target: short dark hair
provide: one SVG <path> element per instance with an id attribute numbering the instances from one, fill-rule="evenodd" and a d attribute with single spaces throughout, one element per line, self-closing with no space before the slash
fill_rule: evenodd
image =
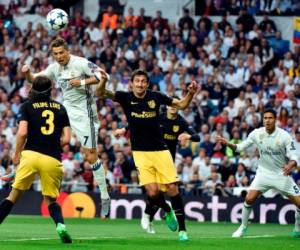
<path id="1" fill-rule="evenodd" d="M 170 96 L 174 99 L 180 100 L 179 96 L 178 96 L 174 94 L 175 95 Z"/>
<path id="2" fill-rule="evenodd" d="M 137 70 L 134 70 L 131 77 L 131 79 L 132 83 L 136 75 L 137 76 L 145 76 L 147 80 L 147 82 L 149 82 L 149 78 L 148 74 L 145 70 L 139 69 L 135 69 Z"/>
<path id="3" fill-rule="evenodd" d="M 53 49 L 51 48 L 63 46 L 67 51 L 68 49 L 68 45 L 66 41 L 62 38 L 58 38 L 54 40 L 53 40 L 50 45 L 51 50 Z"/>
<path id="4" fill-rule="evenodd" d="M 32 87 L 29 93 L 29 99 L 32 100 L 38 100 L 42 101 L 49 100 L 51 95 L 52 83 L 50 79 L 48 77 L 44 76 L 36 76 L 32 84 Z"/>
<path id="5" fill-rule="evenodd" d="M 275 119 L 277 116 L 277 114 L 275 110 L 271 108 L 268 108 L 264 110 L 263 114 L 268 113 L 272 113 Z"/>

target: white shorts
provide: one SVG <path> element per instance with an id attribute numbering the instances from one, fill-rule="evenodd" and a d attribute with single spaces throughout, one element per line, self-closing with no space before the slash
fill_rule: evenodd
<path id="1" fill-rule="evenodd" d="M 270 189 L 274 189 L 278 191 L 282 194 L 286 196 L 290 195 L 295 196 L 300 196 L 300 190 L 299 188 L 291 176 L 275 175 L 269 175 L 258 173 L 257 173 L 249 188 L 249 189 L 261 191 L 263 193 L 269 190 Z"/>
<path id="2" fill-rule="evenodd" d="M 97 146 L 98 134 L 100 126 L 100 124 L 99 120 L 97 116 L 91 117 L 86 116 L 76 117 L 69 116 L 70 123 L 72 130 L 75 134 L 77 138 L 81 143 L 81 146 L 85 148 L 96 148 Z"/>

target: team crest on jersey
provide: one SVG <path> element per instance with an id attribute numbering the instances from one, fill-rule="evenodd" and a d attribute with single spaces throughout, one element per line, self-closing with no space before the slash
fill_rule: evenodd
<path id="1" fill-rule="evenodd" d="M 179 131 L 179 126 L 177 125 L 173 125 L 173 132 L 175 132 L 175 133 Z"/>
<path id="2" fill-rule="evenodd" d="M 154 109 L 156 105 L 154 100 L 150 100 L 149 102 L 148 100 L 148 106 L 153 109 Z"/>

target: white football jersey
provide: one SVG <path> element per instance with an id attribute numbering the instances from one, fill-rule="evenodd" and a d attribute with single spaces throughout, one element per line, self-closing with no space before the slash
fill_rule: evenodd
<path id="1" fill-rule="evenodd" d="M 92 117 L 97 115 L 96 105 L 93 96 L 92 86 L 88 85 L 77 87 L 73 87 L 68 83 L 72 79 L 78 79 L 82 80 L 91 76 L 95 76 L 95 72 L 99 70 L 98 66 L 93 63 L 82 57 L 71 55 L 68 64 L 65 66 L 61 66 L 59 63 L 55 62 L 51 64 L 43 71 L 34 75 L 44 75 L 48 77 L 57 83 L 62 90 L 63 94 L 63 103 L 67 110 L 70 120 L 73 116 L 77 117 L 82 116 L 87 116 Z"/>
<path id="2" fill-rule="evenodd" d="M 272 175 L 276 174 L 283 175 L 283 166 L 287 164 L 290 160 L 294 160 L 298 163 L 298 158 L 296 154 L 296 150 L 294 142 L 291 136 L 284 130 L 280 128 L 276 127 L 274 132 L 271 134 L 267 134 L 265 127 L 260 128 L 256 129 L 249 134 L 246 140 L 239 144 L 237 144 L 237 151 L 240 152 L 254 144 L 256 145 L 259 151 L 260 157 L 258 163 L 258 167 L 257 172 L 264 174 Z"/>

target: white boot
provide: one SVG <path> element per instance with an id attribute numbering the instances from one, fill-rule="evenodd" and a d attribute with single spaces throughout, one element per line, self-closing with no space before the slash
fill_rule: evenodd
<path id="1" fill-rule="evenodd" d="M 233 238 L 238 238 L 243 237 L 246 232 L 247 229 L 248 228 L 242 225 L 240 225 L 240 226 L 232 235 Z"/>
<path id="2" fill-rule="evenodd" d="M 153 222 L 150 222 L 148 228 L 147 229 L 147 233 L 151 234 L 155 234 L 156 233 L 153 225 Z"/>

